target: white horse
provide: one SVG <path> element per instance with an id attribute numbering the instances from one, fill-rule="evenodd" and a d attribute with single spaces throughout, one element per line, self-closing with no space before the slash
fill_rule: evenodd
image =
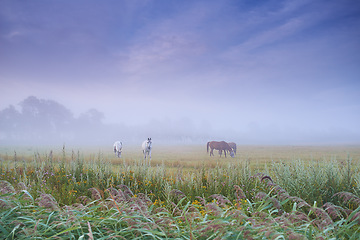
<path id="1" fill-rule="evenodd" d="M 113 146 L 113 148 L 115 155 L 116 156 L 120 158 L 121 157 L 122 149 L 122 142 L 118 141 L 116 141 Z"/>
<path id="2" fill-rule="evenodd" d="M 144 156 L 144 159 L 146 163 L 146 159 L 147 157 L 149 162 L 149 156 L 151 161 L 151 155 L 152 143 L 151 138 L 149 138 L 142 143 L 142 148 Z"/>

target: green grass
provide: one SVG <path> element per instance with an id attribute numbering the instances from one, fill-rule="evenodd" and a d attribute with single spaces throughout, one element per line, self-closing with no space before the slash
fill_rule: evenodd
<path id="1" fill-rule="evenodd" d="M 123 155 L 122 159 L 115 158 L 111 152 L 100 148 L 95 153 L 84 149 L 77 151 L 63 149 L 57 152 L 46 150 L 41 154 L 37 151 L 28 153 L 34 149 L 13 152 L 11 156 L 8 149 L 2 150 L 0 168 L 0 235 L 7 239 L 36 238 L 101 239 L 109 238 L 126 239 L 272 239 L 355 239 L 359 237 L 360 209 L 360 176 L 358 148 L 354 147 L 343 148 L 311 147 L 239 147 L 240 151 L 235 159 L 229 158 L 209 157 L 206 153 L 206 149 L 198 146 L 185 146 L 180 149 L 170 147 L 154 152 L 151 166 L 143 166 L 142 157 L 135 148 Z"/>

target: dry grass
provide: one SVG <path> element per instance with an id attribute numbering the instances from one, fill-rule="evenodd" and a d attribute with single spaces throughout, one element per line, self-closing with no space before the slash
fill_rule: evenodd
<path id="1" fill-rule="evenodd" d="M 306 161 L 336 160 L 340 162 L 346 161 L 349 155 L 355 161 L 360 161 L 360 146 L 334 145 L 336 146 L 266 146 L 246 145 L 238 146 L 237 154 L 234 158 L 221 156 L 220 158 L 216 151 L 215 156 L 210 157 L 206 150 L 206 145 L 196 145 L 166 146 L 158 146 L 154 145 L 152 152 L 151 166 L 154 167 L 161 165 L 165 166 L 170 172 L 176 172 L 180 169 L 185 172 L 191 172 L 204 167 L 209 168 L 213 168 L 217 166 L 226 166 L 229 164 L 235 164 L 241 162 L 248 162 L 251 168 L 263 170 L 273 162 L 286 162 L 300 159 Z M 109 159 L 115 170 L 117 166 L 126 164 L 128 166 L 139 164 L 143 161 L 142 151 L 140 146 L 124 146 L 121 160 L 117 158 L 112 151 L 112 146 L 82 147 L 77 147 L 73 148 L 66 146 L 66 159 L 69 161 L 76 159 L 76 155 L 80 153 L 83 158 L 96 161 L 100 153 L 105 159 Z M 5 161 L 14 159 L 14 152 L 16 152 L 19 161 L 32 161 L 34 153 L 48 153 L 52 148 L 54 160 L 62 158 L 62 146 L 58 146 L 53 148 L 47 147 L 0 147 L 0 158 Z"/>
<path id="2" fill-rule="evenodd" d="M 153 148 L 151 166 L 155 167 L 159 165 L 164 165 L 170 171 L 176 172 L 180 169 L 185 172 L 192 172 L 204 167 L 207 168 L 213 168 L 219 166 L 224 167 L 230 164 L 246 162 L 250 163 L 250 168 L 255 168 L 261 171 L 265 171 L 266 166 L 270 165 L 274 162 L 286 162 L 300 159 L 304 161 L 308 161 L 315 160 L 315 161 L 330 160 L 346 161 L 349 155 L 356 161 L 360 159 L 360 146 L 238 146 L 237 155 L 233 158 L 229 157 L 225 158 L 223 154 L 221 158 L 217 153 L 211 158 L 206 151 L 206 146 L 196 145 L 178 146 L 156 146 Z M 141 162 L 143 157 L 142 153 L 140 148 L 131 146 L 128 149 L 124 149 L 123 158 L 119 159 L 114 156 L 111 151 L 105 148 L 101 148 L 105 157 L 111 159 L 112 164 L 117 165 L 125 164 L 130 165 Z"/>

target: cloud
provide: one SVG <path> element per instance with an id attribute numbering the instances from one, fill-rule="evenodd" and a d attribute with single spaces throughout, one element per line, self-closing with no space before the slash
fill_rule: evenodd
<path id="1" fill-rule="evenodd" d="M 196 43 L 192 42 L 190 37 L 186 37 L 179 34 L 175 35 L 167 34 L 160 35 L 152 36 L 145 38 L 142 42 L 132 46 L 128 49 L 126 53 L 122 53 L 124 56 L 122 60 L 119 64 L 122 71 L 126 73 L 136 73 L 140 72 L 143 74 L 151 72 L 164 70 L 167 68 L 176 67 L 172 64 L 181 63 L 186 58 L 194 55 L 196 56 L 202 50 L 196 46 Z"/>
<path id="2" fill-rule="evenodd" d="M 148 22 L 143 22 L 144 26 L 132 35 L 132 43 L 125 48 L 120 49 L 116 54 L 120 58 L 119 67 L 124 73 L 131 74 L 137 73 L 146 74 L 153 73 L 157 71 L 163 72 L 176 71 L 180 71 L 185 68 L 196 59 L 206 52 L 207 48 L 204 39 L 202 39 L 204 32 L 200 29 L 203 25 L 209 14 L 209 6 L 205 7 L 198 4 L 192 5 L 186 2 L 186 6 L 181 9 L 185 11 L 175 11 L 173 15 L 164 14 L 163 18 L 155 18 Z M 194 12 L 196 5 L 198 7 L 195 14 Z"/>

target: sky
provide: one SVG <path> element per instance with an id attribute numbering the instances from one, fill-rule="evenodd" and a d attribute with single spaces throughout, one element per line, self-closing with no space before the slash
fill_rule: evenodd
<path id="1" fill-rule="evenodd" d="M 131 0 L 108 1 L 80 0 L 47 1 L 43 0 L 24 1 L 0 0 L 0 110 L 20 102 L 29 96 L 54 100 L 67 107 L 77 116 L 92 107 L 104 113 L 104 122 L 132 127 L 170 124 L 175 127 L 202 129 L 210 136 L 252 144 L 360 144 L 360 1 L 348 0 L 271 0 L 267 1 L 239 0 L 205 1 Z"/>

